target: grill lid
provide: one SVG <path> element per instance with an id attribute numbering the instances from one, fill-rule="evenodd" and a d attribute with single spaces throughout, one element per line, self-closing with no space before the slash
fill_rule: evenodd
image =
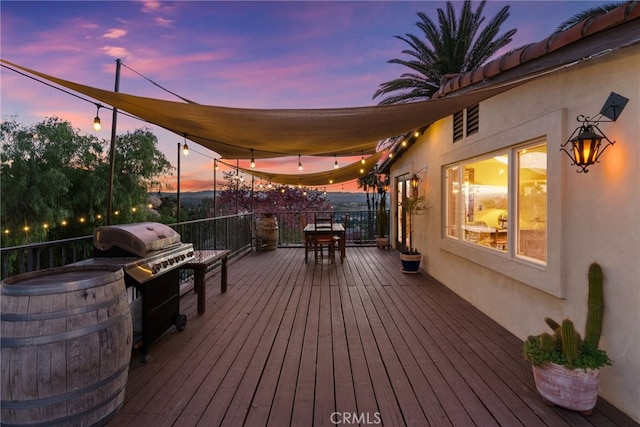
<path id="1" fill-rule="evenodd" d="M 106 251 L 114 247 L 122 249 L 135 255 L 141 257 L 145 257 L 149 252 L 161 250 L 180 242 L 180 236 L 175 230 L 164 224 L 152 222 L 143 222 L 143 223 L 103 226 L 97 227 L 94 231 L 93 242 L 95 247 L 99 250 Z"/>

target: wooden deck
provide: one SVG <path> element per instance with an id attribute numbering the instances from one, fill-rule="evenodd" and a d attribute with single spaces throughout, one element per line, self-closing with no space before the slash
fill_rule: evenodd
<path id="1" fill-rule="evenodd" d="M 132 358 L 124 406 L 108 426 L 288 426 L 352 425 L 417 426 L 492 426 L 562 426 L 637 425 L 601 398 L 590 416 L 545 405 L 534 388 L 530 365 L 521 358 L 521 341 L 440 284 L 422 275 L 401 274 L 398 252 L 376 248 L 349 248 L 344 262 L 304 263 L 304 249 L 284 249 L 247 255 L 229 263 L 229 291 L 221 295 L 219 272 L 207 280 L 207 312 L 197 316 L 195 295 L 191 291 L 181 298 L 181 311 L 189 316 L 187 328 L 179 334 L 173 327 L 150 347 L 151 363 L 142 364 L 137 356 Z"/>

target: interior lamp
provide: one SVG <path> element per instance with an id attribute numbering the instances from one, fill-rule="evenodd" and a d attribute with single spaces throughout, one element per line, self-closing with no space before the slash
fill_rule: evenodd
<path id="1" fill-rule="evenodd" d="M 587 173 L 589 166 L 599 162 L 599 158 L 607 148 L 616 142 L 610 140 L 598 127 L 599 122 L 615 122 L 628 102 L 628 99 L 612 92 L 602 108 L 599 115 L 594 119 L 580 115 L 577 117 L 577 121 L 583 124 L 576 128 L 565 143 L 561 145 L 561 151 L 564 151 L 569 157 L 574 165 L 578 166 L 577 173 Z M 602 117 L 608 118 L 610 120 L 603 120 Z"/>
<path id="2" fill-rule="evenodd" d="M 100 131 L 101 129 L 101 122 L 99 116 L 99 110 L 101 106 L 100 104 L 96 104 L 97 109 L 96 116 L 94 119 L 93 126 L 94 131 Z"/>

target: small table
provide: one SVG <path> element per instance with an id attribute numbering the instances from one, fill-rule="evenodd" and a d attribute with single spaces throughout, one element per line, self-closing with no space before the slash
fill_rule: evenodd
<path id="1" fill-rule="evenodd" d="M 502 245 L 506 245 L 506 240 L 507 228 L 497 228 L 484 225 L 466 225 L 462 227 L 468 234 L 469 239 L 477 243 L 483 241 L 485 236 L 488 236 L 491 247 L 498 248 Z M 470 238 L 476 239 L 474 241 Z"/>
<path id="2" fill-rule="evenodd" d="M 321 234 L 336 235 L 340 237 L 340 258 L 342 263 L 345 256 L 345 245 L 346 229 L 342 223 L 333 223 L 332 227 L 320 228 L 316 233 L 315 223 L 310 223 L 305 226 L 303 230 L 305 238 L 305 264 L 308 260 L 308 254 L 313 242 L 313 237 L 317 234 Z"/>
<path id="3" fill-rule="evenodd" d="M 194 270 L 194 289 L 198 296 L 197 307 L 198 314 L 204 314 L 206 305 L 206 294 L 205 277 L 207 269 L 216 261 L 221 260 L 221 293 L 225 293 L 227 289 L 227 261 L 230 250 L 196 250 L 194 253 L 194 259 L 180 268 Z"/>

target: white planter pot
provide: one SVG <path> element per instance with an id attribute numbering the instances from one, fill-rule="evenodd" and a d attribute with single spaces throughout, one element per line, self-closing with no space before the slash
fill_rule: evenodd
<path id="1" fill-rule="evenodd" d="M 599 376 L 599 369 L 590 369 L 586 370 L 578 369 L 568 369 L 561 365 L 550 363 L 542 367 L 538 367 L 532 366 L 536 387 L 538 391 L 545 401 L 567 409 L 579 411 L 588 415 L 595 406 L 598 394 Z"/>

